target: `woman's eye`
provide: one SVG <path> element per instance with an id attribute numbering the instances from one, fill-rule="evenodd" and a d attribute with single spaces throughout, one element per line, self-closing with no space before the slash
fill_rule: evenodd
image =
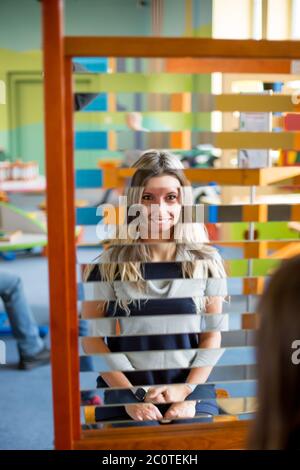
<path id="1" fill-rule="evenodd" d="M 151 196 L 149 195 L 143 195 L 142 198 L 142 200 L 147 200 L 145 201 L 151 200 Z"/>
<path id="2" fill-rule="evenodd" d="M 172 201 L 177 199 L 177 195 L 173 194 L 175 195 L 170 195 L 168 196 L 168 200 L 171 200 Z"/>

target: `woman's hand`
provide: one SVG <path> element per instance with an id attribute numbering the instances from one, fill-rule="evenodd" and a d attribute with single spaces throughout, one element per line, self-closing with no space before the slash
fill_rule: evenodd
<path id="1" fill-rule="evenodd" d="M 185 384 L 176 384 L 178 385 L 173 385 L 153 387 L 148 390 L 145 400 L 145 402 L 158 403 L 166 403 L 181 402 L 185 400 L 187 396 L 191 393 L 190 387 Z"/>
<path id="2" fill-rule="evenodd" d="M 166 412 L 163 419 L 166 420 L 172 420 L 178 418 L 192 418 L 195 416 L 196 412 L 196 401 L 190 400 L 189 401 L 185 401 L 181 403 L 175 403 L 170 406 Z"/>
<path id="3" fill-rule="evenodd" d="M 135 421 L 158 420 L 162 419 L 163 417 L 161 413 L 158 408 L 154 405 L 150 403 L 146 403 L 144 404 L 130 404 L 125 406 L 125 409 L 128 415 Z"/>

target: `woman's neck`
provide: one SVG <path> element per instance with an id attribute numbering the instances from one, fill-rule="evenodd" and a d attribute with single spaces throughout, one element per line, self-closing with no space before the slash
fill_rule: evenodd
<path id="1" fill-rule="evenodd" d="M 176 254 L 176 244 L 173 237 L 174 235 L 173 228 L 169 234 L 164 238 L 162 233 L 159 238 L 143 238 L 143 243 L 148 244 L 150 248 L 152 260 L 157 262 L 167 260 L 175 260 Z"/>
<path id="2" fill-rule="evenodd" d="M 160 242 L 156 240 L 144 240 L 144 243 L 146 243 L 150 245 L 151 255 L 151 260 L 157 262 L 166 260 L 169 261 L 174 260 L 176 255 L 176 244 L 171 242 L 172 241 L 162 241 Z"/>

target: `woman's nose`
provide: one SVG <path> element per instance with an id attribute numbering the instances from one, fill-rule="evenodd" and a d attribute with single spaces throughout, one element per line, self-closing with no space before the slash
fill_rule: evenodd
<path id="1" fill-rule="evenodd" d="M 151 212 L 152 216 L 159 217 L 160 217 L 166 213 L 167 206 L 164 200 L 157 200 L 155 204 L 151 205 Z"/>
<path id="2" fill-rule="evenodd" d="M 160 214 L 164 213 L 168 211 L 168 205 L 165 201 L 164 199 L 163 199 L 159 201 L 158 206 L 158 210 Z"/>

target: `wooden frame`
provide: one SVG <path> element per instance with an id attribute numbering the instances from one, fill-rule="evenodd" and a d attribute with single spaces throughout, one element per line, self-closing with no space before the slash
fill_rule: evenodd
<path id="1" fill-rule="evenodd" d="M 86 431 L 81 440 L 74 442 L 74 448 L 82 450 L 105 450 L 109 449 L 122 450 L 145 450 L 149 449 L 170 450 L 196 450 L 200 449 L 207 450 L 229 449 L 233 450 L 245 447 L 245 437 L 248 431 L 248 423 L 245 421 L 234 421 L 230 422 L 186 425 L 163 425 L 158 433 L 156 428 L 146 430 L 140 428 L 138 431 L 131 428 L 123 429 L 111 429 L 95 431 Z"/>
<path id="2" fill-rule="evenodd" d="M 219 168 L 215 169 L 207 168 L 201 168 L 187 169 L 183 170 L 189 181 L 193 183 L 200 182 L 209 182 L 213 181 L 221 185 L 238 186 L 247 186 L 256 185 L 265 186 L 300 176 L 300 167 L 272 167 L 274 168 L 246 169 Z M 134 168 L 112 168 L 108 169 L 103 169 L 103 187 L 107 188 L 122 187 L 124 186 L 126 178 L 132 177 L 135 172 Z"/>
<path id="3" fill-rule="evenodd" d="M 215 58 L 217 59 L 206 58 L 202 59 L 190 58 L 184 58 L 179 61 L 173 58 L 166 59 L 166 71 L 172 73 L 211 73 L 215 72 L 230 73 L 282 73 L 287 74 L 292 72 L 292 60 L 280 59 L 275 60 L 263 59 L 249 60 L 240 58 L 233 61 L 227 58 L 223 59 Z"/>
<path id="4" fill-rule="evenodd" d="M 165 58 L 174 57 L 183 58 L 187 57 L 192 58 L 235 59 L 243 59 L 254 60 L 261 59 L 282 60 L 287 59 L 294 60 L 299 59 L 300 41 L 294 40 L 287 41 L 269 40 L 237 40 L 201 38 L 134 37 L 116 37 L 98 36 L 74 37 L 70 36 L 64 38 L 65 55 L 70 57 L 77 56 L 83 57 L 88 56 L 126 57 Z"/>
<path id="5" fill-rule="evenodd" d="M 62 1 L 43 1 L 43 20 L 44 42 L 45 129 L 47 190 L 48 233 L 49 279 L 52 340 L 51 349 L 55 436 L 55 448 L 60 449 L 73 449 L 73 441 L 80 438 L 79 395 L 79 389 L 78 378 L 79 374 L 77 346 L 77 312 L 75 266 L 74 212 L 73 151 L 73 128 L 72 124 L 73 114 L 71 83 L 71 58 L 64 58 L 62 27 Z"/>
<path id="6" fill-rule="evenodd" d="M 161 57 L 185 57 L 205 59 L 211 61 L 223 59 L 241 59 L 250 66 L 258 60 L 266 60 L 276 64 L 300 58 L 300 41 L 285 41 L 221 40 L 196 38 L 72 37 L 64 37 L 62 24 L 63 0 L 43 0 L 44 61 L 45 87 L 45 117 L 47 196 L 49 248 L 49 268 L 52 344 L 51 348 L 54 410 L 55 442 L 56 449 L 119 449 L 148 448 L 159 449 L 240 448 L 245 447 L 248 422 L 215 423 L 209 426 L 197 424 L 191 426 L 179 425 L 175 427 L 167 425 L 160 431 L 149 429 L 133 429 L 92 432 L 82 432 L 80 427 L 79 404 L 79 382 L 75 260 L 74 217 L 73 119 L 71 63 L 72 56 Z"/>

